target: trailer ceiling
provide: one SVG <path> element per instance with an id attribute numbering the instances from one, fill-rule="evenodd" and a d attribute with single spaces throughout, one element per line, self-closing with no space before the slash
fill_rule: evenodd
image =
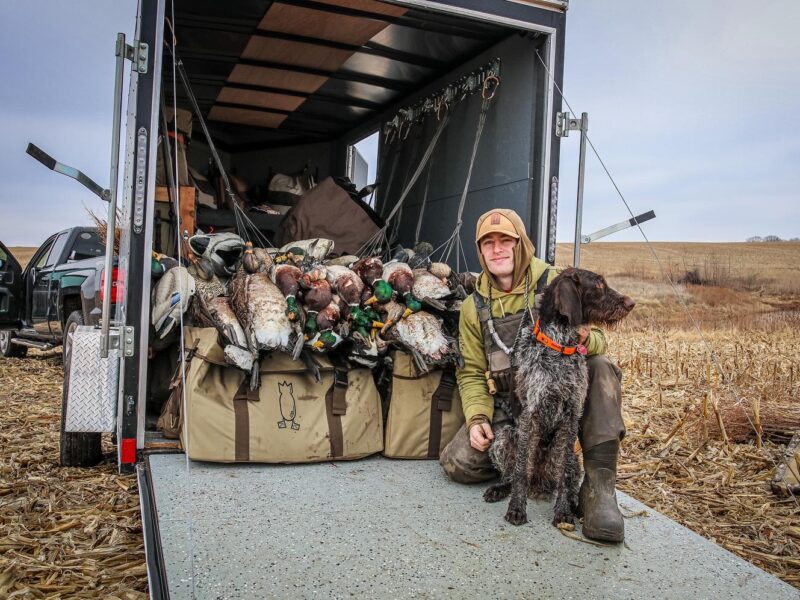
<path id="1" fill-rule="evenodd" d="M 441 14 L 431 13 L 372 0 L 239 0 L 223 2 L 216 0 L 176 0 L 174 23 L 178 57 L 182 60 L 198 103 L 216 143 L 230 152 L 335 139 L 350 129 L 373 116 L 407 94 L 424 86 L 513 33 L 512 29 Z M 163 74 L 167 102 L 172 103 L 172 63 L 170 53 L 165 54 Z M 177 106 L 190 109 L 189 98 L 178 80 L 176 98 Z"/>

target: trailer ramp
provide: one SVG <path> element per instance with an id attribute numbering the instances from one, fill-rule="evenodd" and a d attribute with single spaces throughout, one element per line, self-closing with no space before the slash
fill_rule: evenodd
<path id="1" fill-rule="evenodd" d="M 725 598 L 736 597 L 780 599 L 800 597 L 794 588 L 625 495 L 619 494 L 626 521 L 626 544 L 601 547 L 566 537 L 551 525 L 552 503 L 531 501 L 528 510 L 530 523 L 516 528 L 502 519 L 508 503 L 486 504 L 481 497 L 486 485 L 461 485 L 450 482 L 435 461 L 399 461 L 375 457 L 361 461 L 298 465 L 229 465 L 187 462 L 183 454 L 152 454 L 141 466 L 140 478 L 149 489 L 152 510 L 143 509 L 146 532 L 160 531 L 160 546 L 147 545 L 152 597 L 159 597 L 159 576 L 164 578 L 163 590 L 173 599 L 205 598 L 466 598 Z M 164 572 L 152 573 L 160 561 Z"/>

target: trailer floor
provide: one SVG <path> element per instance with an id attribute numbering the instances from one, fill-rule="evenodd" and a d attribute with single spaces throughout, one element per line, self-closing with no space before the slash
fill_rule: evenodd
<path id="1" fill-rule="evenodd" d="M 376 457 L 360 461 L 287 466 L 269 465 L 225 465 L 187 462 L 183 454 L 154 454 L 149 462 L 170 598 L 362 597 L 373 598 L 425 597 L 550 598 L 799 598 L 794 588 L 625 495 L 618 494 L 626 518 L 626 544 L 600 547 L 565 537 L 551 525 L 551 503 L 529 501 L 529 524 L 515 528 L 502 519 L 508 503 L 486 504 L 481 498 L 486 485 L 465 486 L 449 482 L 436 461 L 397 461 Z"/>

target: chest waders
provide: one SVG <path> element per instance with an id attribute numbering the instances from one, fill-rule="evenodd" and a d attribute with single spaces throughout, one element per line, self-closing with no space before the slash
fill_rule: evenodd
<path id="1" fill-rule="evenodd" d="M 493 397 L 496 405 L 506 413 L 515 422 L 521 411 L 521 405 L 515 395 L 514 384 L 514 375 L 512 370 L 511 355 L 521 322 L 528 307 L 528 275 L 526 274 L 525 285 L 526 307 L 515 313 L 499 318 L 491 317 L 491 283 L 489 289 L 489 303 L 476 290 L 473 295 L 482 331 L 484 353 L 487 361 L 487 369 L 485 375 L 489 392 Z M 550 269 L 548 267 L 536 282 L 535 295 L 541 294 L 546 286 Z M 529 307 L 535 312 L 535 307 Z"/>

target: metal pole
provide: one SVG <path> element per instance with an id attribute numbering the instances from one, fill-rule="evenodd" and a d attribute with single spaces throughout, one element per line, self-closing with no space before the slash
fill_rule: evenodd
<path id="1" fill-rule="evenodd" d="M 118 162 L 119 155 L 122 101 L 122 90 L 126 52 L 125 34 L 118 33 L 116 45 L 116 64 L 112 134 L 110 177 L 109 189 L 110 193 L 107 223 L 105 265 L 104 293 L 102 306 L 101 329 L 101 358 L 107 358 L 109 349 L 109 335 L 113 263 L 116 226 Z"/>
<path id="2" fill-rule="evenodd" d="M 575 233 L 574 248 L 574 267 L 578 268 L 580 263 L 581 232 L 584 182 L 586 144 L 586 136 L 588 129 L 588 113 L 583 112 L 581 117 L 580 130 L 581 134 L 580 143 L 580 150 L 578 180 L 577 191 L 577 203 Z"/>

